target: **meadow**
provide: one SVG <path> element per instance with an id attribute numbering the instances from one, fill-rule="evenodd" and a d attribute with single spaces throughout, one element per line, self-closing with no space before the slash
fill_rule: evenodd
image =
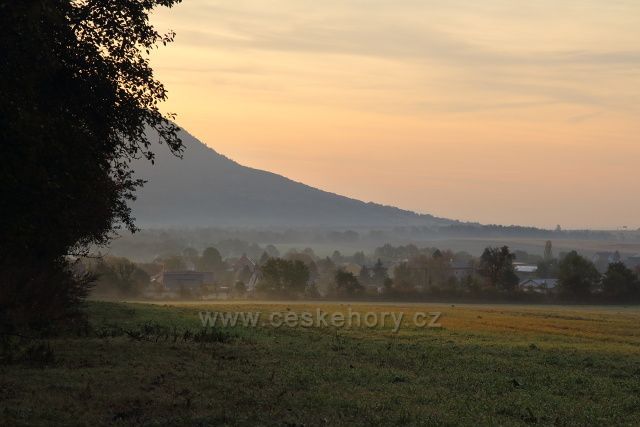
<path id="1" fill-rule="evenodd" d="M 640 425 L 640 307 L 621 307 L 417 304 L 373 304 L 268 302 L 180 303 L 167 304 L 95 302 L 88 303 L 90 330 L 49 339 L 38 349 L 27 343 L 12 363 L 0 366 L 0 425 L 447 425 Z M 396 334 L 390 320 L 377 326 L 317 327 L 259 325 L 203 328 L 199 312 L 234 312 L 291 313 L 315 312 L 318 308 L 329 313 L 353 311 L 364 313 L 403 312 L 404 321 Z M 439 328 L 416 326 L 411 320 L 416 312 L 441 313 Z"/>

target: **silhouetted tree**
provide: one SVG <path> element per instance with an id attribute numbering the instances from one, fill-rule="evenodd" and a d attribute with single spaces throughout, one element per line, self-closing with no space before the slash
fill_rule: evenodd
<path id="1" fill-rule="evenodd" d="M 383 287 L 385 294 L 388 294 L 392 292 L 393 285 L 393 281 L 391 278 L 387 277 L 384 281 L 383 283 Z"/>
<path id="2" fill-rule="evenodd" d="M 537 265 L 536 276 L 540 278 L 548 279 L 549 278 L 553 278 L 557 277 L 558 273 L 558 260 L 551 258 L 553 259 L 545 259 L 538 262 Z"/>
<path id="3" fill-rule="evenodd" d="M 436 250 L 431 257 L 424 257 L 422 256 L 414 258 L 411 262 L 422 268 L 420 268 L 426 275 L 426 281 L 423 285 L 428 287 L 431 291 L 451 287 L 451 279 L 453 274 L 451 270 L 451 264 L 450 262 L 453 257 L 453 253 L 447 250 L 443 252 L 437 249 Z M 418 261 L 422 259 L 423 261 L 422 266 Z"/>
<path id="4" fill-rule="evenodd" d="M 353 262 L 357 264 L 362 265 L 366 262 L 366 258 L 364 252 L 360 251 L 356 252 L 355 252 L 352 258 Z"/>
<path id="5" fill-rule="evenodd" d="M 345 260 L 340 252 L 341 251 L 335 250 L 332 255 L 331 258 L 334 263 L 338 264 L 343 262 Z"/>
<path id="6" fill-rule="evenodd" d="M 335 276 L 336 290 L 339 296 L 353 296 L 358 294 L 362 292 L 363 288 L 354 274 L 341 269 L 336 272 Z"/>
<path id="7" fill-rule="evenodd" d="M 335 284 L 334 279 L 336 270 L 336 266 L 334 262 L 328 256 L 324 259 L 317 260 L 318 276 L 316 282 L 317 287 L 319 292 L 326 294 L 324 295 L 334 293 L 335 289 Z"/>
<path id="8" fill-rule="evenodd" d="M 302 254 L 304 254 L 311 258 L 313 260 L 317 259 L 315 253 L 312 248 L 306 247 L 308 248 L 303 249 Z"/>
<path id="9" fill-rule="evenodd" d="M 368 285 L 371 280 L 371 274 L 369 268 L 365 265 L 363 265 L 359 273 L 358 279 L 360 283 L 364 286 Z"/>
<path id="10" fill-rule="evenodd" d="M 276 296 L 294 296 L 303 293 L 309 280 L 310 275 L 308 267 L 301 260 L 287 260 L 279 258 L 270 258 L 261 269 L 262 273 L 262 279 L 258 285 L 258 290 Z"/>
<path id="11" fill-rule="evenodd" d="M 263 265 L 271 258 L 267 252 L 265 250 L 261 256 L 258 262 L 258 265 Z"/>
<path id="12" fill-rule="evenodd" d="M 496 289 L 510 291 L 515 289 L 518 283 L 518 278 L 515 273 L 513 263 L 515 255 L 511 253 L 507 245 L 500 248 L 495 248 L 489 247 L 485 249 L 480 259 L 479 272 L 487 281 L 490 286 Z"/>
<path id="13" fill-rule="evenodd" d="M 304 294 L 305 298 L 310 298 L 312 299 L 319 298 L 321 295 L 315 282 L 311 282 L 305 289 Z"/>
<path id="14" fill-rule="evenodd" d="M 544 261 L 548 261 L 547 262 L 553 259 L 553 252 L 552 243 L 549 239 L 547 242 L 546 240 L 544 251 Z"/>
<path id="15" fill-rule="evenodd" d="M 234 286 L 233 290 L 235 295 L 240 296 L 244 296 L 247 290 L 246 287 L 245 283 L 242 281 L 237 281 L 234 285 Z"/>
<path id="16" fill-rule="evenodd" d="M 393 272 L 394 279 L 393 280 L 393 286 L 394 290 L 398 291 L 403 293 L 414 292 L 416 287 L 416 283 L 415 270 L 411 268 L 407 262 L 403 262 L 396 266 Z"/>
<path id="17" fill-rule="evenodd" d="M 150 283 L 150 279 L 149 275 L 135 264 L 126 258 L 108 257 L 98 261 L 94 271 L 97 277 L 96 286 L 96 292 L 109 295 L 114 295 L 126 297 L 136 297 L 141 295 L 145 288 Z"/>
<path id="18" fill-rule="evenodd" d="M 270 244 L 265 247 L 265 252 L 271 257 L 278 257 L 280 256 L 280 252 L 279 251 L 274 245 Z"/>
<path id="19" fill-rule="evenodd" d="M 165 88 L 154 76 L 146 54 L 157 45 L 170 42 L 174 34 L 160 35 L 149 23 L 149 12 L 157 6 L 171 6 L 180 0 L 155 0 L 69 1 L 32 0 L 0 3 L 0 53 L 0 128 L 2 134 L 0 180 L 0 218 L 0 322 L 7 327 L 20 321 L 33 325 L 78 314 L 77 305 L 87 293 L 87 279 L 78 275 L 71 266 L 69 255 L 83 255 L 89 246 L 106 244 L 120 227 L 136 230 L 128 203 L 135 198 L 134 191 L 144 182 L 134 177 L 130 164 L 134 158 L 143 157 L 152 160 L 150 132 L 154 133 L 153 140 L 166 143 L 173 152 L 181 152 L 182 144 L 177 135 L 178 128 L 157 107 L 166 97 Z"/>
<path id="20" fill-rule="evenodd" d="M 571 251 L 559 262 L 558 269 L 558 284 L 560 293 L 566 297 L 573 297 L 582 298 L 586 297 L 591 293 L 598 283 L 600 279 L 600 274 L 593 263 L 580 255 L 575 251 Z"/>
<path id="21" fill-rule="evenodd" d="M 379 258 L 372 268 L 372 283 L 378 286 L 382 286 L 386 278 L 388 278 L 387 269 Z"/>
<path id="22" fill-rule="evenodd" d="M 203 251 L 198 263 L 198 269 L 201 271 L 206 271 L 219 272 L 224 266 L 222 258 L 219 251 L 213 247 L 208 247 Z"/>
<path id="23" fill-rule="evenodd" d="M 179 271 L 187 269 L 187 265 L 183 257 L 175 255 L 172 255 L 162 260 L 163 266 L 164 266 L 164 270 L 169 271 Z"/>
<path id="24" fill-rule="evenodd" d="M 621 262 L 610 263 L 602 281 L 602 291 L 605 296 L 616 299 L 634 299 L 640 297 L 640 282 L 637 275 L 632 270 L 628 268 Z"/>

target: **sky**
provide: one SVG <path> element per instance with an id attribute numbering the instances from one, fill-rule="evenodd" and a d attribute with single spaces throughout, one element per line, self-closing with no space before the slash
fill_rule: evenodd
<path id="1" fill-rule="evenodd" d="M 160 31 L 175 30 L 175 42 L 152 53 L 151 61 L 157 77 L 167 86 L 169 98 L 161 109 L 177 114 L 177 123 L 211 147 L 244 165 L 271 171 L 331 192 L 448 218 L 487 223 L 572 228 L 640 228 L 640 0 L 621 0 L 441 0 L 185 0 L 174 8 L 155 11 L 152 20 Z"/>

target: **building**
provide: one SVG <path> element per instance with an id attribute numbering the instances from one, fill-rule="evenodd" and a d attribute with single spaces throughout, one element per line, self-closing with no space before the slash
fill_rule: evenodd
<path id="1" fill-rule="evenodd" d="M 244 253 L 240 258 L 231 263 L 230 271 L 233 275 L 233 278 L 235 282 L 241 281 L 245 284 L 247 292 L 253 292 L 262 278 L 262 274 L 260 268 L 256 262 L 251 259 Z"/>
<path id="2" fill-rule="evenodd" d="M 253 292 L 256 288 L 256 287 L 262 278 L 262 274 L 260 268 L 256 267 L 253 271 L 247 283 L 246 284 L 246 288 L 248 292 Z"/>
<path id="3" fill-rule="evenodd" d="M 516 274 L 521 281 L 526 281 L 524 280 L 535 278 L 538 269 L 537 265 L 533 265 L 522 263 L 514 263 L 514 269 Z"/>
<path id="4" fill-rule="evenodd" d="M 523 280 L 519 284 L 519 288 L 524 291 L 530 292 L 543 293 L 550 293 L 555 292 L 558 284 L 558 279 L 535 279 L 531 278 Z"/>
<path id="5" fill-rule="evenodd" d="M 473 275 L 474 271 L 473 265 L 471 261 L 459 260 L 451 260 L 450 265 L 451 273 L 453 277 L 460 281 L 464 280 Z"/>
<path id="6" fill-rule="evenodd" d="M 538 268 L 536 265 L 529 265 L 521 263 L 514 263 L 514 266 L 516 273 L 529 274 L 533 274 L 537 272 Z"/>
<path id="7" fill-rule="evenodd" d="M 232 267 L 235 272 L 239 272 L 244 270 L 245 268 L 251 271 L 253 271 L 256 267 L 256 263 L 252 260 L 245 254 L 244 254 L 232 264 Z"/>

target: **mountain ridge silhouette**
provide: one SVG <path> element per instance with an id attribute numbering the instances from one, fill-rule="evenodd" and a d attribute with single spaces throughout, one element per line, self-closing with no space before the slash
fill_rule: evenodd
<path id="1" fill-rule="evenodd" d="M 244 166 L 214 150 L 184 130 L 179 133 L 186 147 L 182 159 L 171 154 L 166 146 L 156 147 L 154 164 L 146 160 L 135 160 L 132 165 L 136 176 L 147 181 L 143 188 L 137 191 L 137 200 L 131 203 L 137 223 L 143 226 L 172 227 L 194 226 L 199 227 L 222 226 L 252 227 L 261 226 L 331 227 L 378 226 L 443 226 L 458 222 L 371 202 L 366 202 L 318 189 L 275 173 Z"/>

